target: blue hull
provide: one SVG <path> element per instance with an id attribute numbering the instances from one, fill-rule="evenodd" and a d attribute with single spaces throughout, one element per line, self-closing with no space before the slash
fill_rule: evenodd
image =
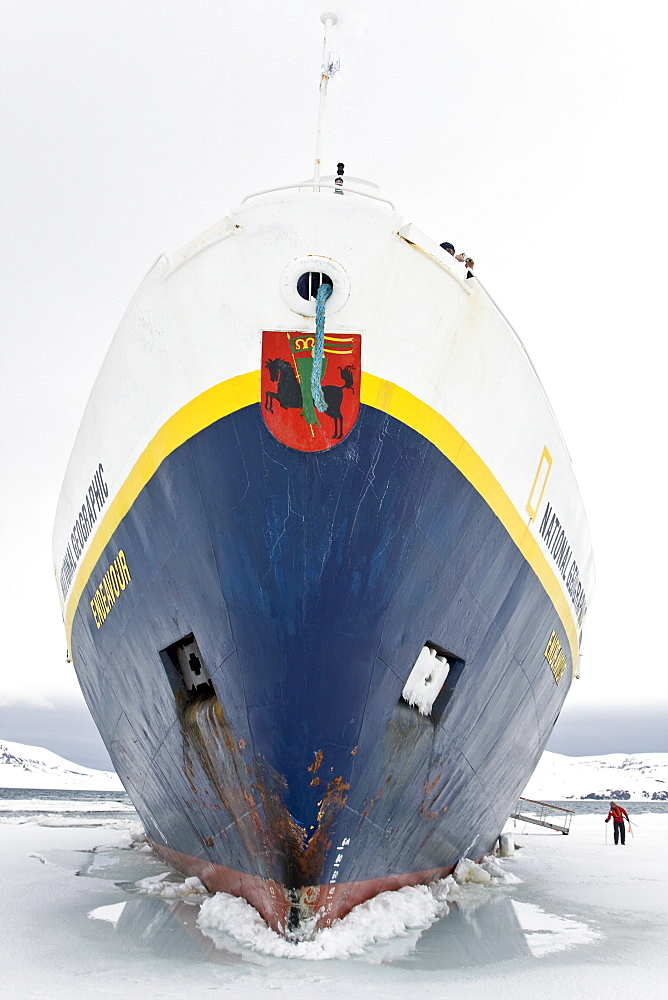
<path id="1" fill-rule="evenodd" d="M 82 689 L 115 765 L 156 847 L 186 870 L 199 873 L 210 886 L 246 895 L 279 930 L 322 907 L 328 920 L 385 886 L 421 881 L 450 870 L 462 855 L 480 857 L 491 849 L 514 801 L 539 759 L 568 690 L 568 679 L 557 686 L 544 654 L 552 630 L 569 650 L 561 620 L 535 573 L 486 502 L 449 460 L 419 433 L 377 409 L 362 405 L 355 426 L 339 445 L 327 452 L 305 453 L 283 446 L 266 430 L 258 404 L 245 407 L 202 430 L 165 459 L 121 521 L 86 585 L 73 622 L 72 651 Z M 426 641 L 448 652 L 453 668 L 430 718 L 421 715 L 400 698 L 408 675 Z M 190 698 L 166 651 L 186 635 L 193 635 L 214 689 Z M 131 580 L 104 617 L 90 610 L 102 575 L 122 551 Z"/>

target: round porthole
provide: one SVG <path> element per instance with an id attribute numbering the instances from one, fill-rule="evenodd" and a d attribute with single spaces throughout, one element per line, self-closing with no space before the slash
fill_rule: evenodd
<path id="1" fill-rule="evenodd" d="M 321 285 L 326 284 L 333 289 L 333 283 L 331 277 L 323 272 L 310 271 L 302 274 L 297 282 L 297 290 L 302 299 L 308 302 L 317 296 L 317 293 Z"/>
<path id="2" fill-rule="evenodd" d="M 341 309 L 348 299 L 350 292 L 350 282 L 347 274 L 341 265 L 329 258 L 313 255 L 308 255 L 296 259 L 286 266 L 281 276 L 281 292 L 286 305 L 293 311 L 304 316 L 314 316 L 315 312 L 317 291 L 321 284 L 329 284 L 332 288 L 332 293 L 327 302 L 326 310 L 329 315 Z"/>

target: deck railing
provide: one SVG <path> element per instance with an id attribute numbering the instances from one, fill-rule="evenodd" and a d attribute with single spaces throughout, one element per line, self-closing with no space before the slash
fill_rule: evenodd
<path id="1" fill-rule="evenodd" d="M 548 803 L 527 799 L 520 797 L 509 817 L 522 822 L 543 826 L 568 836 L 571 822 L 574 811 Z M 526 812 L 526 805 L 539 807 L 537 811 L 532 810 L 530 814 Z"/>

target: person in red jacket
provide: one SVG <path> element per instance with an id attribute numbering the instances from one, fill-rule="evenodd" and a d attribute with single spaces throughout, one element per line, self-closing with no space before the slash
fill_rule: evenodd
<path id="1" fill-rule="evenodd" d="M 624 818 L 630 823 L 627 811 L 622 807 L 611 801 L 609 813 L 605 821 L 607 824 L 612 818 L 614 827 L 614 842 L 616 846 L 620 839 L 623 847 L 625 844 L 625 833 Z"/>

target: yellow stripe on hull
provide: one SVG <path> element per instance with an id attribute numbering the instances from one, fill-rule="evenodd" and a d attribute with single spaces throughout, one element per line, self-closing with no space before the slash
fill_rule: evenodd
<path id="1" fill-rule="evenodd" d="M 431 407 L 397 385 L 365 372 L 362 376 L 360 398 L 362 403 L 382 411 L 402 422 L 430 441 L 466 478 L 492 509 L 536 574 L 554 606 L 566 630 L 575 668 L 578 656 L 578 638 L 574 617 L 554 570 L 516 508 L 488 467 L 455 428 Z M 69 647 L 74 616 L 84 588 L 105 547 L 141 492 L 167 456 L 203 429 L 238 410 L 260 402 L 260 371 L 253 371 L 227 380 L 205 391 L 178 410 L 161 428 L 138 459 L 103 518 L 80 566 L 66 604 L 65 623 Z"/>

